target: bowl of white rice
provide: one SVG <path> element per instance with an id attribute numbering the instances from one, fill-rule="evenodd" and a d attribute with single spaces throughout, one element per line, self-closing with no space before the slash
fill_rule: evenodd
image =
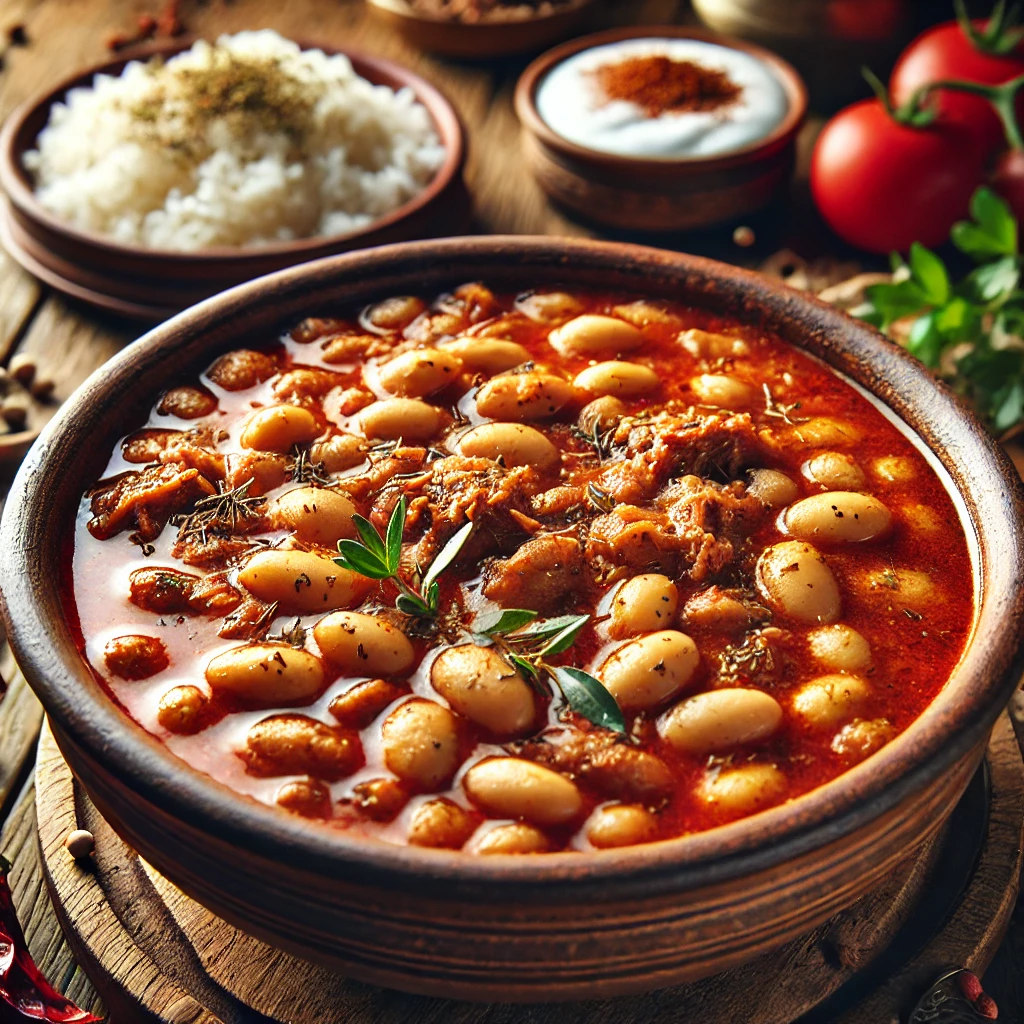
<path id="1" fill-rule="evenodd" d="M 460 121 L 450 103 L 431 84 L 392 62 L 355 54 L 301 46 L 268 29 L 173 45 L 155 45 L 119 61 L 83 72 L 15 111 L 0 134 L 0 182 L 8 196 L 0 215 L 0 239 L 16 260 L 47 283 L 79 299 L 130 316 L 160 319 L 232 284 L 320 256 L 387 242 L 449 233 L 466 218 L 468 203 L 462 180 L 464 144 Z"/>

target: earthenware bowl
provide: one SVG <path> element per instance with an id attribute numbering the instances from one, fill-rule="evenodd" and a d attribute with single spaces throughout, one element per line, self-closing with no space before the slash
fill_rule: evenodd
<path id="1" fill-rule="evenodd" d="M 822 303 L 748 272 L 694 257 L 638 247 L 561 239 L 496 237 L 413 243 L 335 257 L 277 273 L 204 302 L 154 330 L 98 370 L 63 406 L 30 453 L 12 489 L 0 530 L 3 618 L 20 665 L 46 707 L 62 751 L 97 807 L 129 844 L 183 891 L 222 917 L 272 944 L 374 983 L 435 995 L 517 1001 L 601 997 L 684 982 L 734 965 L 808 930 L 868 892 L 940 828 L 980 761 L 987 735 L 1021 675 L 1019 645 L 1024 617 L 1019 568 L 1024 561 L 1024 500 L 1012 465 L 960 401 L 907 354 L 870 329 Z M 302 318 L 408 292 L 430 295 L 466 280 L 482 280 L 501 291 L 551 284 L 671 298 L 761 326 L 811 353 L 858 383 L 920 440 L 961 505 L 977 568 L 977 614 L 971 641 L 958 668 L 932 706 L 901 736 L 845 775 L 784 805 L 706 832 L 632 848 L 528 857 L 485 857 L 385 844 L 322 828 L 240 796 L 185 765 L 129 719 L 105 695 L 79 651 L 66 588 L 75 518 L 82 493 L 98 478 L 117 439 L 144 420 L 157 392 L 229 348 L 270 338 Z"/>
<path id="2" fill-rule="evenodd" d="M 516 21 L 486 21 L 471 23 L 432 17 L 414 11 L 405 0 L 368 0 L 368 6 L 375 16 L 403 36 L 410 45 L 444 56 L 477 60 L 519 53 L 535 52 L 569 35 L 584 19 L 593 0 L 571 0 L 561 8 L 547 14 Z"/>
<path id="3" fill-rule="evenodd" d="M 553 199 L 592 222 L 620 229 L 656 232 L 687 230 L 738 219 L 767 204 L 787 186 L 794 166 L 796 136 L 806 116 L 807 94 L 802 81 L 793 67 L 769 51 L 749 43 L 690 28 L 667 26 L 641 26 L 611 30 L 575 39 L 540 56 L 522 74 L 515 91 L 515 108 L 523 129 L 522 144 L 526 163 L 545 192 Z M 630 157 L 600 152 L 573 143 L 551 129 L 537 110 L 536 95 L 547 74 L 556 66 L 582 50 L 635 38 L 690 38 L 731 47 L 756 57 L 773 71 L 783 87 L 789 105 L 785 118 L 768 136 L 746 147 L 718 156 L 675 158 Z"/>
<path id="4" fill-rule="evenodd" d="M 126 316 L 158 322 L 204 298 L 233 285 L 276 270 L 330 254 L 400 240 L 427 237 L 468 226 L 469 202 L 461 176 L 466 153 L 461 123 L 452 105 L 435 87 L 405 68 L 388 60 L 322 46 L 326 53 L 348 55 L 357 74 L 372 82 L 398 89 L 408 86 L 429 112 L 447 155 L 433 181 L 417 196 L 364 228 L 344 235 L 319 236 L 251 248 L 210 248 L 190 253 L 121 244 L 105 236 L 72 227 L 45 209 L 34 197 L 32 181 L 21 160 L 47 122 L 50 108 L 72 88 L 90 84 L 96 74 L 118 75 L 130 60 L 172 56 L 190 47 L 190 41 L 141 46 L 118 60 L 80 72 L 16 109 L 0 131 L 0 182 L 7 202 L 0 201 L 0 242 L 23 267 L 49 285 L 84 302 Z"/>

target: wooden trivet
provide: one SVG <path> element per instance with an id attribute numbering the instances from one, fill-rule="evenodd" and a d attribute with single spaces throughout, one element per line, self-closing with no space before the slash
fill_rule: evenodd
<path id="1" fill-rule="evenodd" d="M 468 1004 L 411 996 L 362 984 L 281 952 L 238 931 L 183 895 L 121 842 L 91 804 L 62 759 L 47 728 L 41 736 L 36 771 L 36 804 L 43 870 L 58 917 L 75 954 L 108 1006 L 110 1024 L 533 1024 L 621 1024 L 699 1020 L 703 1024 L 845 1024 L 885 1024 L 906 1013 L 947 966 L 965 966 L 980 975 L 990 961 L 1006 929 L 1019 886 L 1024 815 L 1024 764 L 1007 716 L 996 727 L 987 755 L 987 773 L 979 773 L 944 832 L 878 890 L 818 929 L 742 967 L 687 986 L 612 1001 L 526 1006 Z M 63 847 L 64 838 L 75 828 L 89 829 L 96 837 L 96 856 L 84 865 L 73 861 Z"/>

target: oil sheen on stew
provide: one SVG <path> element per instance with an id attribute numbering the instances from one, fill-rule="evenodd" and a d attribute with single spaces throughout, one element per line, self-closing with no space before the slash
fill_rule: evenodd
<path id="1" fill-rule="evenodd" d="M 702 830 L 783 803 L 841 774 L 904 731 L 941 689 L 963 649 L 972 621 L 972 569 L 960 520 L 942 483 L 913 444 L 867 400 L 823 366 L 777 339 L 685 306 L 628 296 L 544 291 L 504 297 L 472 283 L 431 301 L 398 296 L 346 317 L 307 319 L 282 338 L 231 352 L 160 396 L 147 424 L 125 437 L 79 512 L 73 589 L 85 655 L 114 700 L 184 761 L 240 792 L 325 825 L 381 840 L 484 854 L 621 847 Z M 406 509 L 396 584 L 336 564 L 339 540 L 362 542 L 387 561 L 383 538 L 401 502 Z M 408 591 L 430 597 L 423 578 L 458 531 L 465 543 L 437 578 L 436 611 L 418 610 Z M 588 616 L 564 651 L 543 624 L 565 616 Z M 560 666 L 589 673 L 573 690 Z M 495 629 L 501 609 L 523 609 Z"/>

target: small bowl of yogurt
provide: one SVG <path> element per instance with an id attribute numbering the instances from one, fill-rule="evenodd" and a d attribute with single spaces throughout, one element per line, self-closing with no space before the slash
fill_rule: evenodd
<path id="1" fill-rule="evenodd" d="M 660 231 L 686 230 L 740 217 L 766 204 L 786 186 L 794 164 L 795 136 L 806 115 L 806 91 L 795 69 L 764 48 L 689 29 L 670 27 L 641 27 L 604 32 L 579 39 L 547 52 L 527 68 L 516 87 L 516 109 L 524 130 L 524 154 L 534 175 L 550 197 L 596 222 L 620 228 Z"/>

